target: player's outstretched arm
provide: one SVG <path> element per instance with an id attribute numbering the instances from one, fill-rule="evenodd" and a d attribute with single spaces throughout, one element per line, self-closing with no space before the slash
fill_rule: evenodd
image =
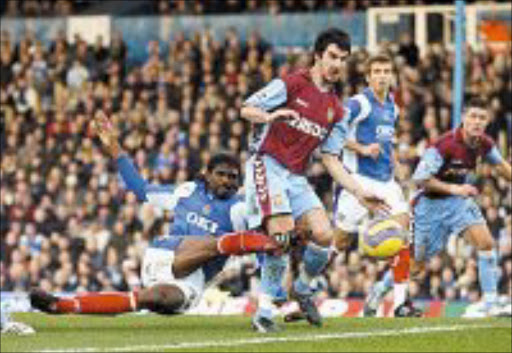
<path id="1" fill-rule="evenodd" d="M 277 108 L 283 105 L 287 100 L 287 87 L 283 80 L 279 79 L 274 79 L 264 87 L 253 94 L 245 101 L 240 112 L 241 117 L 253 123 L 259 124 L 268 123 L 281 119 L 297 118 L 299 117 L 298 113 L 293 110 L 284 108 L 278 109 Z"/>
<path id="2" fill-rule="evenodd" d="M 426 191 L 458 196 L 463 196 L 465 197 L 478 195 L 478 189 L 474 186 L 470 184 L 457 184 L 447 183 L 440 180 L 434 177 L 432 177 L 419 183 Z"/>
<path id="3" fill-rule="evenodd" d="M 474 196 L 478 194 L 478 189 L 472 185 L 468 184 L 455 184 L 442 181 L 435 177 L 435 176 L 445 162 L 438 150 L 432 147 L 428 149 L 423 156 L 414 173 L 412 178 L 415 183 L 426 191 L 449 195 L 464 196 Z"/>
<path id="4" fill-rule="evenodd" d="M 246 105 L 241 108 L 241 117 L 253 123 L 269 123 L 280 119 L 299 118 L 299 114 L 294 110 L 285 108 L 276 110 L 274 112 L 270 113 L 258 107 L 249 105 Z"/>
<path id="5" fill-rule="evenodd" d="M 116 160 L 118 169 L 128 189 L 134 192 L 140 201 L 147 201 L 147 198 L 145 190 L 147 183 L 139 174 L 130 158 L 123 151 L 119 143 L 117 131 L 110 120 L 103 111 L 98 111 L 93 121 L 93 127 L 108 154 Z"/>
<path id="6" fill-rule="evenodd" d="M 122 149 L 119 143 L 118 138 L 118 133 L 110 120 L 103 111 L 99 110 L 96 114 L 93 120 L 92 124 L 93 130 L 100 140 L 105 149 L 109 154 L 112 158 L 116 159 L 122 153 Z"/>
<path id="7" fill-rule="evenodd" d="M 364 206 L 372 211 L 377 211 L 389 213 L 389 206 L 381 199 L 363 189 L 344 167 L 343 165 L 336 155 L 328 153 L 322 153 L 322 161 L 328 171 L 335 181 L 356 197 Z"/>
<path id="8" fill-rule="evenodd" d="M 353 140 L 347 140 L 345 144 L 346 148 L 353 151 L 358 154 L 366 157 L 370 157 L 375 159 L 378 158 L 380 151 L 380 145 L 377 143 L 367 144 L 369 145 L 362 144 L 357 142 Z"/>

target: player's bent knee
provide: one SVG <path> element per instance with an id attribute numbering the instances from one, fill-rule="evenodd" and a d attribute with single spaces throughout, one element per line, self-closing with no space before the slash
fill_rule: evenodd
<path id="1" fill-rule="evenodd" d="M 313 229 L 311 234 L 313 242 L 321 246 L 325 247 L 329 247 L 331 244 L 334 237 L 334 232 L 332 228 L 328 226 L 329 227 L 324 227 Z"/>

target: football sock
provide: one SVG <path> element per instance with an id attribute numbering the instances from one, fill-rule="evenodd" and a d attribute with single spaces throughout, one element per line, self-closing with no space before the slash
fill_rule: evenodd
<path id="1" fill-rule="evenodd" d="M 266 293 L 265 294 L 262 290 L 258 296 L 258 308 L 255 315 L 258 317 L 263 317 L 268 319 L 272 319 L 273 317 L 273 306 L 272 297 Z"/>
<path id="2" fill-rule="evenodd" d="M 394 280 L 394 309 L 403 304 L 407 297 L 409 275 L 410 273 L 410 251 L 409 246 L 402 248 L 396 256 L 395 261 L 393 268 Z"/>
<path id="3" fill-rule="evenodd" d="M 392 269 L 388 269 L 385 273 L 382 279 L 376 283 L 369 294 L 367 301 L 367 305 L 372 309 L 377 310 L 381 300 L 393 287 L 394 282 L 393 273 Z"/>
<path id="4" fill-rule="evenodd" d="M 481 288 L 483 295 L 483 299 L 487 304 L 491 305 L 495 303 L 497 299 L 497 284 L 498 280 L 497 261 L 497 257 L 496 250 L 492 250 L 488 251 L 478 251 L 478 268 L 479 280 Z"/>
<path id="5" fill-rule="evenodd" d="M 256 313 L 256 316 L 264 317 L 270 319 L 273 317 L 273 299 L 281 297 L 283 294 L 282 282 L 286 269 L 287 264 L 286 261 L 286 256 L 278 256 L 267 254 L 263 254 L 263 261 L 261 269 L 261 274 L 260 293 L 258 297 L 258 309 Z"/>
<path id="6" fill-rule="evenodd" d="M 271 248 L 276 248 L 276 243 L 272 238 L 264 234 L 253 231 L 244 231 L 242 232 L 237 232 L 225 234 L 218 238 L 217 247 L 220 253 L 224 255 L 241 255 L 254 252 L 263 251 L 267 251 Z"/>
<path id="7" fill-rule="evenodd" d="M 129 312 L 137 310 L 137 296 L 136 292 L 107 292 L 101 293 L 91 292 L 81 294 L 68 298 L 60 298 L 56 304 L 56 311 L 59 313 L 71 313 L 94 314 L 108 314 Z"/>
<path id="8" fill-rule="evenodd" d="M 314 277 L 320 274 L 327 264 L 329 260 L 330 253 L 329 248 L 324 248 L 311 242 L 306 247 L 303 256 L 303 260 L 299 267 L 299 274 L 293 285 L 296 292 L 300 294 L 311 294 L 311 290 L 309 284 Z"/>

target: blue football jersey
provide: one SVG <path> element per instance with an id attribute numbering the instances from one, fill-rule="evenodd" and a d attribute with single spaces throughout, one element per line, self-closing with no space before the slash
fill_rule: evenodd
<path id="1" fill-rule="evenodd" d="M 176 187 L 168 185 L 151 185 L 142 179 L 127 156 L 123 156 L 118 159 L 118 165 L 121 176 L 127 187 L 134 192 L 141 201 L 145 201 L 162 210 L 174 212 L 174 218 L 170 228 L 170 234 L 154 238 L 149 246 L 175 250 L 183 238 L 189 236 L 204 236 L 209 235 L 218 236 L 231 232 L 246 229 L 245 204 L 241 196 L 235 195 L 227 199 L 219 199 L 207 190 L 204 181 L 198 180 L 184 183 Z M 202 266 L 206 281 L 208 281 L 221 271 L 228 257 L 221 256 L 211 260 Z"/>
<path id="2" fill-rule="evenodd" d="M 389 181 L 394 175 L 393 147 L 395 135 L 395 126 L 398 120 L 399 110 L 390 93 L 384 103 L 379 102 L 370 88 L 365 88 L 363 92 L 352 97 L 346 102 L 345 107 L 348 113 L 348 131 L 346 139 L 355 141 L 366 146 L 373 143 L 379 143 L 380 147 L 380 153 L 377 159 L 373 159 L 372 157 L 362 156 L 351 150 L 344 148 L 343 155 L 343 162 L 349 171 L 381 181 Z"/>

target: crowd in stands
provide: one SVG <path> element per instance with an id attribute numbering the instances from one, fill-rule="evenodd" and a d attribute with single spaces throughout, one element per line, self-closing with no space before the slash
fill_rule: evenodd
<path id="1" fill-rule="evenodd" d="M 108 47 L 100 39 L 90 46 L 78 36 L 71 43 L 61 34 L 50 43 L 41 43 L 33 33 L 14 43 L 4 31 L 1 44 L 0 127 L 1 256 L 0 285 L 2 291 L 25 291 L 36 285 L 50 291 L 123 290 L 140 286 L 139 268 L 143 251 L 153 236 L 165 233 L 171 214 L 162 214 L 148 205 L 140 204 L 133 193 L 126 191 L 113 162 L 101 148 L 89 124 L 97 108 L 108 112 L 120 133 L 119 139 L 145 179 L 153 183 L 180 184 L 198 174 L 215 150 L 224 149 L 238 154 L 243 162 L 247 159 L 247 137 L 251 126 L 239 117 L 239 107 L 248 95 L 272 79 L 309 64 L 312 57 L 306 52 L 290 55 L 283 64 L 276 64 L 271 46 L 255 32 L 243 43 L 235 31 L 227 31 L 223 42 L 214 42 L 207 32 L 176 38 L 167 52 L 161 52 L 158 40 L 148 42 L 148 57 L 143 65 L 131 68 L 126 65 L 127 46 L 118 32 Z M 409 198 L 415 190 L 409 177 L 426 146 L 451 126 L 453 53 L 438 45 L 431 45 L 422 56 L 413 42 L 405 38 L 403 43 L 381 47 L 394 56 L 398 69 L 396 96 L 402 109 L 398 131 L 397 153 L 403 165 L 399 176 Z M 512 58 L 509 50 L 503 53 L 475 52 L 467 48 L 466 94 L 483 94 L 490 103 L 492 119 L 488 131 L 496 140 L 503 155 L 510 161 L 512 120 Z M 429 262 L 426 274 L 411 283 L 412 297 L 476 300 L 479 294 L 475 252 L 462 238 L 452 237 L 447 253 L 435 257 Z M 500 269 L 500 292 L 512 295 L 511 216 L 511 186 L 503 179 L 497 178 L 486 165 L 481 165 L 474 179 L 481 189 L 479 201 L 499 249 Z M 363 257 L 353 248 L 337 257 L 319 284 L 325 296 L 362 298 L 388 264 Z M 248 256 L 232 268 L 221 283 L 221 287 L 238 294 L 253 290 L 258 281 L 254 258 Z M 340 99 L 359 92 L 364 85 L 364 63 L 369 54 L 365 49 L 357 49 L 349 60 Z M 331 180 L 320 162 L 315 160 L 308 171 L 309 178 L 330 211 L 332 196 Z"/>
<path id="2" fill-rule="evenodd" d="M 339 10 L 348 11 L 366 10 L 370 7 L 381 6 L 404 6 L 433 4 L 451 5 L 454 1 L 442 0 L 429 1 L 421 0 L 246 0 L 145 0 L 131 1 L 123 6 L 114 6 L 122 0 L 109 1 L 113 6 L 104 7 L 105 0 L 8 0 L 1 2 L 0 11 L 2 15 L 11 17 L 22 16 L 30 17 L 53 16 L 64 16 L 80 14 L 99 14 L 103 13 L 123 15 L 196 15 L 234 13 L 267 13 L 274 14 L 296 12 L 329 11 L 335 11 Z M 479 2 L 474 0 L 466 0 L 468 4 Z M 495 2 L 503 2 L 506 0 L 498 0 Z"/>

